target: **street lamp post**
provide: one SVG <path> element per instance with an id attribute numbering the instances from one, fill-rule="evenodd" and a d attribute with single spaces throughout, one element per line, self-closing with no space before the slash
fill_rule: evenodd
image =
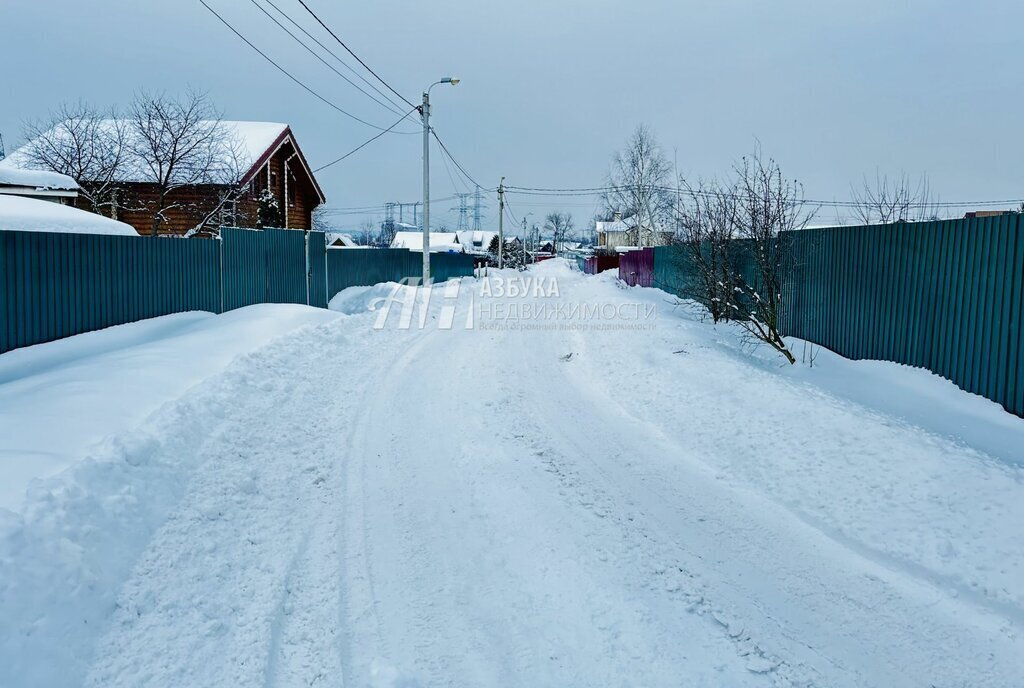
<path id="1" fill-rule="evenodd" d="M 429 93 L 432 88 L 439 84 L 450 84 L 454 86 L 459 83 L 459 79 L 445 77 L 430 86 L 423 94 L 423 100 L 421 108 L 421 113 L 423 125 L 423 212 L 422 216 L 423 224 L 422 230 L 423 234 L 423 268 L 422 283 L 425 287 L 430 282 L 429 201 L 429 145 L 430 127 L 429 123 L 430 111 Z"/>

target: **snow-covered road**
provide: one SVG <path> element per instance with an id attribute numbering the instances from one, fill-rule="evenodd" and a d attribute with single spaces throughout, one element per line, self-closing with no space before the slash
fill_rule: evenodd
<path id="1" fill-rule="evenodd" d="M 732 335 L 675 310 L 660 291 L 619 288 L 609 277 L 584 277 L 555 262 L 538 266 L 533 276 L 557 280 L 557 294 L 496 297 L 494 286 L 467 279 L 458 294 L 435 289 L 425 327 L 403 329 L 395 311 L 380 330 L 366 304 L 385 289 L 351 290 L 333 305 L 351 313 L 277 339 L 169 405 L 119 441 L 113 455 L 83 463 L 35 494 L 22 515 L 0 522 L 0 601 L 8 612 L 0 627 L 0 685 L 67 686 L 1024 686 L 1024 484 L 1014 453 L 1024 440 L 1024 424 L 925 375 L 890 365 L 878 378 L 884 402 L 842 396 L 833 387 L 852 371 L 868 379 L 875 373 L 825 353 L 814 370 L 781 370 L 773 359 L 740 351 Z M 505 328 L 529 303 L 533 314 L 558 313 Z M 963 434 L 941 413 L 974 414 Z M 589 304 L 613 318 L 586 319 L 574 304 Z M 899 395 L 914 409 L 903 417 L 887 410 Z M 982 434 L 987 445 L 970 447 L 962 439 Z"/>

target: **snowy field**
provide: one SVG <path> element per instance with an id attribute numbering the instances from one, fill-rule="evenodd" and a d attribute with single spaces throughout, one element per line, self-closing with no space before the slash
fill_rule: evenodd
<path id="1" fill-rule="evenodd" d="M 766 686 L 1007 687 L 1024 685 L 1024 422 L 924 371 L 878 362 L 849 362 L 820 349 L 812 367 L 785 367 L 767 352 L 747 350 L 730 328 L 709 325 L 659 290 L 622 288 L 610 274 L 586 278 L 558 260 L 534 267 L 524 296 L 508 295 L 510 273 L 435 287 L 423 319 L 394 302 L 383 318 L 387 285 L 346 290 L 332 301 L 332 313 L 293 306 L 263 306 L 220 316 L 184 313 L 0 355 L 0 686 Z"/>

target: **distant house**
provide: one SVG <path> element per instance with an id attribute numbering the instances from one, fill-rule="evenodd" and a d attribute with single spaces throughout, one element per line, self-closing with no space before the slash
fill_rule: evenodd
<path id="1" fill-rule="evenodd" d="M 975 211 L 966 212 L 964 216 L 965 219 L 972 219 L 992 217 L 998 217 L 1006 215 L 1012 215 L 1018 212 L 1014 210 L 981 210 Z"/>
<path id="2" fill-rule="evenodd" d="M 80 187 L 74 179 L 65 175 L 49 171 L 23 169 L 16 166 L 11 158 L 0 159 L 0 195 L 12 195 L 62 203 L 73 203 L 77 197 Z"/>
<path id="3" fill-rule="evenodd" d="M 463 253 L 463 247 L 460 243 L 456 233 L 442 232 L 430 232 L 430 252 L 449 253 Z M 414 251 L 423 252 L 423 233 L 415 231 L 397 231 L 390 245 L 390 248 L 404 248 Z"/>
<path id="4" fill-rule="evenodd" d="M 266 191 L 277 204 L 280 227 L 307 230 L 312 229 L 312 211 L 326 199 L 289 126 L 281 123 L 225 121 L 221 123 L 237 145 L 241 160 L 239 185 L 198 184 L 175 189 L 168 199 L 169 207 L 159 230 L 161 234 L 183 235 L 200 227 L 205 231 L 219 226 L 257 226 L 260 198 Z M 158 187 L 150 181 L 141 162 L 130 160 L 116 182 L 124 192 L 123 207 L 118 209 L 117 218 L 133 226 L 141 234 L 150 234 L 153 212 L 147 209 L 158 197 Z M 225 189 L 242 189 L 236 200 L 219 207 Z M 84 210 L 95 211 L 87 199 L 79 195 L 74 201 L 75 206 Z M 12 165 L 22 163 L 28 157 L 20 149 L 9 156 Z M 83 184 L 91 180 L 77 180 Z"/>
<path id="5" fill-rule="evenodd" d="M 84 234 L 120 235 L 138 237 L 138 232 L 128 224 L 58 203 L 22 196 L 0 194 L 0 231 L 15 231 Z"/>
<path id="6" fill-rule="evenodd" d="M 459 242 L 463 248 L 463 252 L 476 255 L 483 255 L 487 254 L 492 241 L 497 236 L 497 232 L 489 231 L 458 231 L 456 234 Z"/>
<path id="7" fill-rule="evenodd" d="M 331 232 L 327 232 L 325 238 L 327 246 L 331 247 L 352 248 L 364 248 L 349 233 Z"/>
<path id="8" fill-rule="evenodd" d="M 634 247 L 638 245 L 638 233 L 635 216 L 623 218 L 617 212 L 611 221 L 596 221 L 595 228 L 598 238 L 597 247 L 609 249 L 618 249 L 622 247 Z M 648 231 L 643 238 L 644 246 L 655 246 L 666 245 L 671 242 L 672 233 L 668 231 Z"/>

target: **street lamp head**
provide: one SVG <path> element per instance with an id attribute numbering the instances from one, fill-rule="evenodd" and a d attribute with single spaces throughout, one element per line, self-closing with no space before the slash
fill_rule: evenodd
<path id="1" fill-rule="evenodd" d="M 440 83 L 445 83 L 453 85 L 457 85 L 460 81 L 460 79 L 451 77 L 445 77 L 441 79 Z"/>

